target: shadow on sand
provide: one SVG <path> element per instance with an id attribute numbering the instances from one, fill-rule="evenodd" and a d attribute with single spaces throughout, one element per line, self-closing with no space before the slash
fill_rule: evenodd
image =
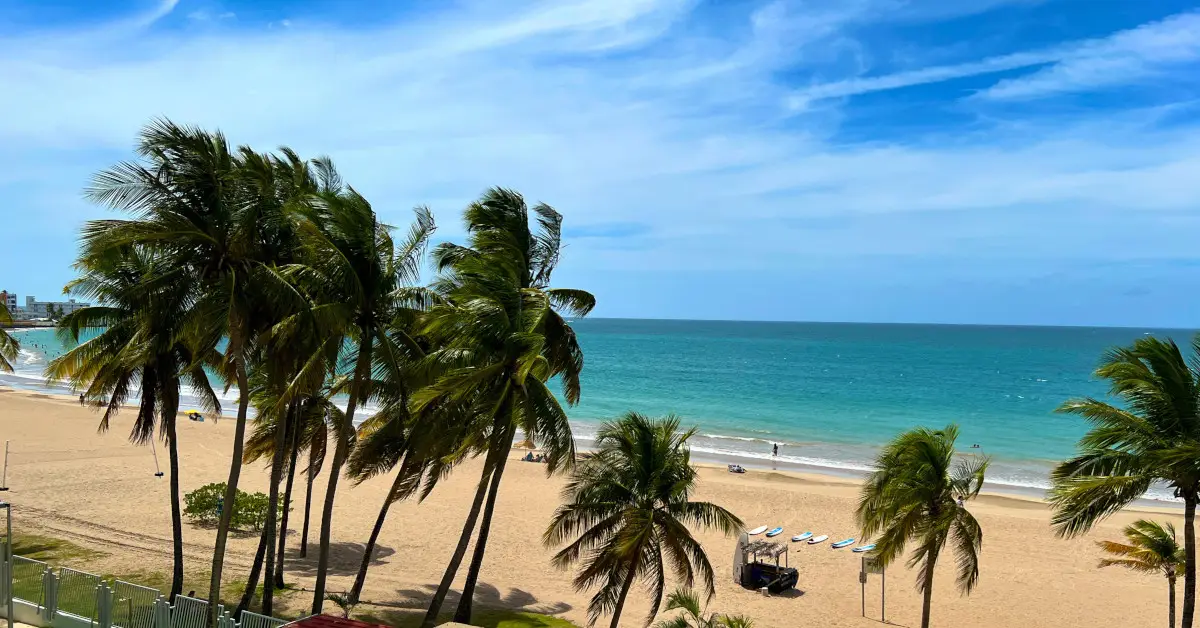
<path id="1" fill-rule="evenodd" d="M 339 543 L 331 543 L 327 575 L 356 575 L 361 564 L 364 548 L 362 543 L 343 542 Z M 307 549 L 307 555 L 304 559 L 299 556 L 299 551 L 289 548 L 286 557 L 287 570 L 301 576 L 315 577 L 320 547 L 315 543 L 310 543 Z M 376 543 L 371 563 L 371 567 L 387 563 L 387 558 L 395 554 L 395 549 Z"/>
<path id="2" fill-rule="evenodd" d="M 478 582 L 475 593 L 475 608 L 479 617 L 472 620 L 478 625 L 486 625 L 487 621 L 479 622 L 480 617 L 484 620 L 515 612 L 549 615 L 558 615 L 573 609 L 571 605 L 564 602 L 541 602 L 530 592 L 514 588 L 504 593 L 494 585 L 484 582 Z M 369 621 L 398 627 L 417 626 L 423 618 L 429 602 L 437 588 L 437 584 L 426 584 L 417 589 L 400 589 L 396 591 L 394 599 L 387 601 L 364 600 L 356 614 Z M 442 606 L 447 622 L 461 599 L 461 591 L 451 590 Z"/>

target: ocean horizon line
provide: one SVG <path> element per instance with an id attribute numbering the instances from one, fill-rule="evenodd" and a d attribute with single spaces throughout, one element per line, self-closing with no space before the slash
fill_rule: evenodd
<path id="1" fill-rule="evenodd" d="M 581 318 L 574 318 L 572 322 L 589 321 L 669 322 L 692 323 L 726 323 L 781 324 L 847 326 L 945 327 L 958 327 L 996 329 L 1084 329 L 1111 330 L 1145 330 L 1175 332 L 1200 332 L 1200 322 L 1193 326 L 1180 327 L 1148 325 L 1098 325 L 1064 324 L 1002 323 L 923 322 L 905 321 L 890 321 L 886 322 L 870 321 L 796 320 L 766 319 L 684 318 L 627 317 L 611 316 L 588 316 Z"/>

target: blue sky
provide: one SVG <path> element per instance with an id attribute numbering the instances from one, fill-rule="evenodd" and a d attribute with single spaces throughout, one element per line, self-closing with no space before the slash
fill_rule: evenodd
<path id="1" fill-rule="evenodd" d="M 388 222 L 403 224 L 414 204 L 428 204 L 439 219 L 439 238 L 460 237 L 459 209 L 489 185 L 511 186 L 564 212 L 568 246 L 556 283 L 595 291 L 599 316 L 631 317 L 1160 326 L 1200 326 L 1200 5 L 1194 2 L 1091 0 L 721 0 L 535 0 L 423 2 L 177 0 L 12 0 L 0 6 L 0 288 L 48 298 L 69 280 L 80 223 L 110 214 L 81 200 L 91 174 L 130 155 L 137 129 L 154 115 L 223 130 L 235 141 L 264 150 L 286 143 L 306 155 L 329 154 Z"/>

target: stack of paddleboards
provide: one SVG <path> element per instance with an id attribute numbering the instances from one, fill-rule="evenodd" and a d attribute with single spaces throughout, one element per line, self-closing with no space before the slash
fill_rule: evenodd
<path id="1" fill-rule="evenodd" d="M 810 530 L 791 537 L 792 542 L 814 545 L 821 544 L 829 539 L 829 535 L 815 535 Z M 765 537 L 774 537 L 779 535 L 784 531 L 782 526 L 769 527 L 764 525 L 748 531 L 751 536 L 765 533 Z M 856 539 L 851 537 L 830 544 L 831 549 L 841 549 L 852 545 Z M 875 548 L 875 543 L 852 548 L 852 552 L 857 553 L 869 552 Z"/>

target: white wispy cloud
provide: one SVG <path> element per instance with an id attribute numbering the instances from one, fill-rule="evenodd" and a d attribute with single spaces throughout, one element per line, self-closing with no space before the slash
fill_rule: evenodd
<path id="1" fill-rule="evenodd" d="M 844 144 L 835 136 L 843 112 L 830 105 L 790 111 L 780 103 L 834 101 L 845 96 L 1074 59 L 1092 44 L 1027 52 L 873 78 L 850 77 L 798 91 L 775 70 L 824 70 L 822 52 L 839 42 L 858 45 L 847 26 L 866 20 L 881 3 L 770 3 L 737 15 L 718 36 L 677 27 L 695 7 L 689 0 L 572 0 L 495 7 L 482 2 L 466 13 L 441 12 L 359 30 L 324 25 L 296 16 L 292 28 L 253 28 L 240 21 L 194 31 L 144 31 L 114 40 L 79 31 L 0 40 L 0 120 L 0 192 L 49 228 L 104 213 L 77 198 L 88 174 L 127 156 L 136 131 L 153 115 L 224 130 L 232 139 L 264 150 L 286 142 L 308 156 L 328 152 L 389 221 L 400 222 L 414 204 L 429 203 L 443 218 L 443 234 L 454 235 L 456 210 L 489 185 L 509 185 L 564 209 L 570 228 L 622 225 L 621 247 L 600 236 L 573 241 L 569 265 L 575 269 L 759 268 L 872 254 L 959 254 L 990 233 L 1008 234 L 1035 254 L 1081 256 L 1111 236 L 1111 227 L 1079 225 L 1066 247 L 1061 237 L 1017 236 L 1038 230 L 1038 217 L 1057 216 L 1056 229 L 1072 219 L 1137 211 L 1145 229 L 1170 234 L 1166 217 L 1186 212 L 1200 195 L 1200 181 L 1184 175 L 1199 165 L 1200 130 L 1157 131 L 1145 111 L 1048 125 L 1030 121 L 968 135 Z M 1130 255 L 1186 256 L 1184 240 L 1167 238 L 1152 245 L 1132 243 Z M 1040 213 L 1012 215 L 1025 207 L 1040 207 Z M 814 229 L 843 221 L 852 227 Z"/>
<path id="2" fill-rule="evenodd" d="M 1158 70 L 1195 64 L 1200 58 L 1200 13 L 1184 13 L 1101 38 L 1061 44 L 1044 49 L 1001 55 L 976 61 L 922 68 L 877 76 L 855 77 L 812 85 L 796 91 L 788 97 L 787 103 L 793 110 L 803 110 L 815 102 L 928 84 L 1025 68 L 1048 66 L 1021 77 L 1005 79 L 971 96 L 980 100 L 1015 100 L 1119 85 L 1157 77 Z"/>
<path id="3" fill-rule="evenodd" d="M 854 78 L 811 86 L 792 94 L 787 102 L 792 109 L 803 110 L 816 101 L 890 90 L 1000 72 L 1050 63 L 1062 59 L 1063 53 L 1060 49 L 1032 52 L 1023 52 L 989 58 L 981 61 L 925 68 L 873 77 Z"/>
<path id="4" fill-rule="evenodd" d="M 1107 38 L 1079 46 L 1052 66 L 1026 76 L 1004 80 L 978 94 L 978 98 L 996 100 L 1032 99 L 1056 94 L 1085 91 L 1161 78 L 1161 71 L 1173 68 L 1200 70 L 1200 13 L 1191 12 L 1173 16 L 1167 19 L 1119 32 Z"/>

